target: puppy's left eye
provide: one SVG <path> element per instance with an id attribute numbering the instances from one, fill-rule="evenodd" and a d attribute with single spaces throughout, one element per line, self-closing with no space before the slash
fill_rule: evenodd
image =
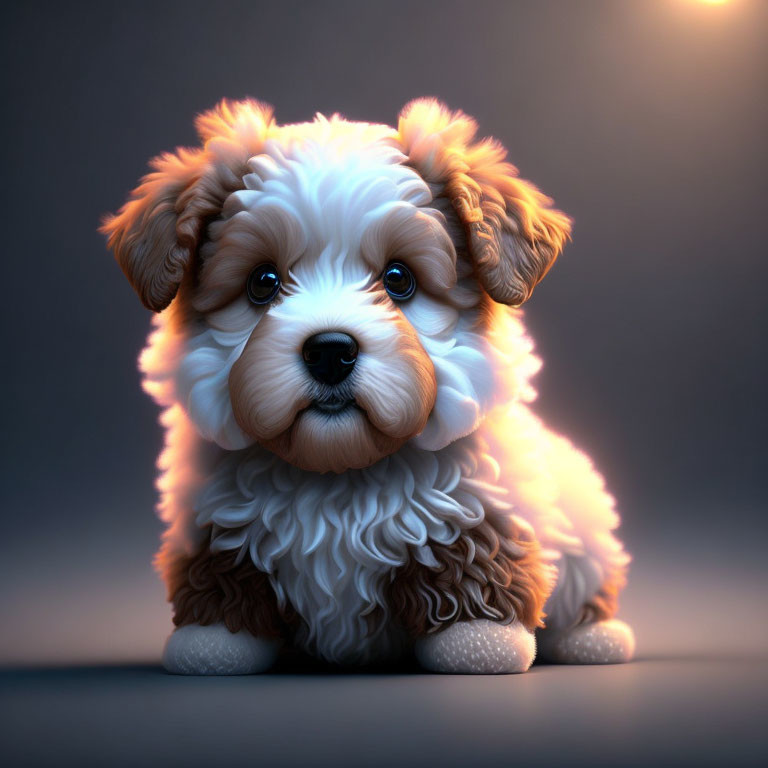
<path id="1" fill-rule="evenodd" d="M 416 282 L 413 275 L 406 265 L 400 262 L 391 262 L 385 270 L 382 279 L 385 288 L 390 296 L 394 299 L 400 301 L 410 298 L 416 290 Z"/>
<path id="2" fill-rule="evenodd" d="M 268 303 L 274 299 L 280 288 L 280 279 L 276 267 L 270 263 L 266 263 L 260 265 L 253 269 L 249 275 L 246 285 L 247 294 L 250 301 L 257 305 L 263 305 Z"/>

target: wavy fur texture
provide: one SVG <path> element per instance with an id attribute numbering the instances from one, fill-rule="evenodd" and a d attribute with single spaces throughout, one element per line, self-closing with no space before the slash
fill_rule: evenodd
<path id="1" fill-rule="evenodd" d="M 404 109 L 398 129 L 319 116 L 312 122 L 279 127 L 269 108 L 256 102 L 225 103 L 197 120 L 203 148 L 161 159 L 124 209 L 104 225 L 118 259 L 147 305 L 161 311 L 140 361 L 145 388 L 165 410 L 166 445 L 159 461 L 160 514 L 167 526 L 157 564 L 175 601 L 180 623 L 226 621 L 258 632 L 258 618 L 239 617 L 231 599 L 251 579 L 272 589 L 277 606 L 264 616 L 291 617 L 295 643 L 332 662 L 363 663 L 396 653 L 405 639 L 474 617 L 511 622 L 561 629 L 613 614 L 629 560 L 612 532 L 619 522 L 613 504 L 592 464 L 566 440 L 550 431 L 529 410 L 536 393 L 529 382 L 540 366 L 515 305 L 526 299 L 559 253 L 570 224 L 535 187 L 519 179 L 497 142 L 476 140 L 473 120 L 426 99 Z M 356 338 L 361 350 L 352 375 L 331 390 L 309 377 L 299 354 L 306 337 L 333 329 Z M 282 280 L 281 294 L 267 307 L 252 306 L 243 289 L 251 269 L 265 261 L 274 264 Z M 392 259 L 406 263 L 417 278 L 418 290 L 408 302 L 392 302 L 379 277 Z M 331 393 L 356 403 L 340 417 L 321 416 L 310 406 Z"/>
<path id="2" fill-rule="evenodd" d="M 479 450 L 475 439 L 470 436 L 436 453 L 406 446 L 367 469 L 319 475 L 299 469 L 260 447 L 224 457 L 197 502 L 197 526 L 210 527 L 212 552 L 240 551 L 269 576 L 282 610 L 292 606 L 306 622 L 296 640 L 307 650 L 329 660 L 362 663 L 391 654 L 398 646 L 398 615 L 390 611 L 387 588 L 394 574 L 413 560 L 429 568 L 439 566 L 436 553 L 473 537 L 473 531 L 487 519 L 511 514 L 498 484 L 498 465 Z M 489 605 L 469 574 L 464 583 L 466 605 L 480 614 L 511 622 L 516 616 L 514 610 L 503 614 Z M 447 595 L 436 593 L 428 599 L 443 622 L 458 620 L 462 613 Z M 528 552 L 509 540 L 510 558 L 522 560 Z M 527 619 L 535 625 L 540 615 L 534 602 Z M 481 543 L 476 560 L 491 556 Z M 543 577 L 540 592 L 548 588 Z"/>

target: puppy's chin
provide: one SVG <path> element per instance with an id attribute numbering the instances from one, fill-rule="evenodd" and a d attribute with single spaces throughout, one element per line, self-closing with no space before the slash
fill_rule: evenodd
<path id="1" fill-rule="evenodd" d="M 362 410 L 354 406 L 350 406 L 342 411 L 331 414 L 312 408 L 300 412 L 291 426 L 276 438 L 258 441 L 265 447 L 271 450 L 288 463 L 308 471 L 341 473 L 347 470 L 365 468 L 401 448 L 406 439 L 387 436 L 373 425 Z"/>

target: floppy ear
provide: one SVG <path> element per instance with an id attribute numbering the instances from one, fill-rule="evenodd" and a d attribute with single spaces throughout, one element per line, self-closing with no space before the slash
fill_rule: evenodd
<path id="1" fill-rule="evenodd" d="M 551 207 L 552 201 L 531 184 L 519 178 L 515 167 L 506 161 L 506 150 L 496 141 L 489 139 L 473 142 L 477 129 L 475 121 L 461 112 L 453 113 L 434 99 L 422 99 L 409 103 L 401 113 L 398 127 L 401 143 L 410 162 L 427 182 L 442 186 L 442 194 L 448 197 L 465 229 L 468 250 L 481 284 L 495 301 L 516 306 L 525 302 L 556 259 L 570 233 L 570 218 Z"/>
<path id="2" fill-rule="evenodd" d="M 207 222 L 220 211 L 226 197 L 242 187 L 248 159 L 260 151 L 267 133 L 273 123 L 271 107 L 253 100 L 231 102 L 225 101 L 197 117 L 196 127 L 204 146 L 198 149 L 179 149 L 174 153 L 163 154 L 149 162 L 152 172 L 145 176 L 117 215 L 106 218 L 100 231 L 108 236 L 108 243 L 123 271 L 146 307 L 154 311 L 161 311 L 173 300 L 185 273 L 195 260 L 200 239 Z"/>
<path id="3" fill-rule="evenodd" d="M 201 220 L 189 204 L 194 196 L 193 188 L 201 176 L 204 160 L 203 151 L 179 149 L 176 153 L 164 154 L 150 161 L 152 172 L 145 176 L 117 215 L 108 217 L 99 230 L 108 236 L 108 244 L 123 271 L 145 306 L 155 312 L 164 309 L 174 298 L 187 267 L 191 264 L 197 245 Z"/>

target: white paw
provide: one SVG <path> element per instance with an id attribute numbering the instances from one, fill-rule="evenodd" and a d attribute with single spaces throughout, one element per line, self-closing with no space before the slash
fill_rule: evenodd
<path id="1" fill-rule="evenodd" d="M 533 633 L 517 622 L 506 625 L 484 619 L 467 622 L 458 622 L 439 632 L 416 640 L 415 651 L 418 661 L 424 668 L 435 672 L 459 674 L 504 674 L 524 672 L 529 668 L 536 654 L 536 644 Z"/>
<path id="2" fill-rule="evenodd" d="M 565 631 L 544 630 L 539 633 L 539 657 L 543 660 L 557 663 L 580 664 L 611 664 L 629 662 L 634 655 L 635 645 L 634 633 L 628 625 L 616 618 L 579 626 Z"/>
<path id="3" fill-rule="evenodd" d="M 175 630 L 167 640 L 163 654 L 162 662 L 165 670 L 173 674 L 198 675 L 242 675 L 263 672 L 274 663 L 280 644 L 274 640 L 255 637 L 245 630 L 233 634 L 222 624 L 203 626 L 195 624 L 183 626 Z"/>

